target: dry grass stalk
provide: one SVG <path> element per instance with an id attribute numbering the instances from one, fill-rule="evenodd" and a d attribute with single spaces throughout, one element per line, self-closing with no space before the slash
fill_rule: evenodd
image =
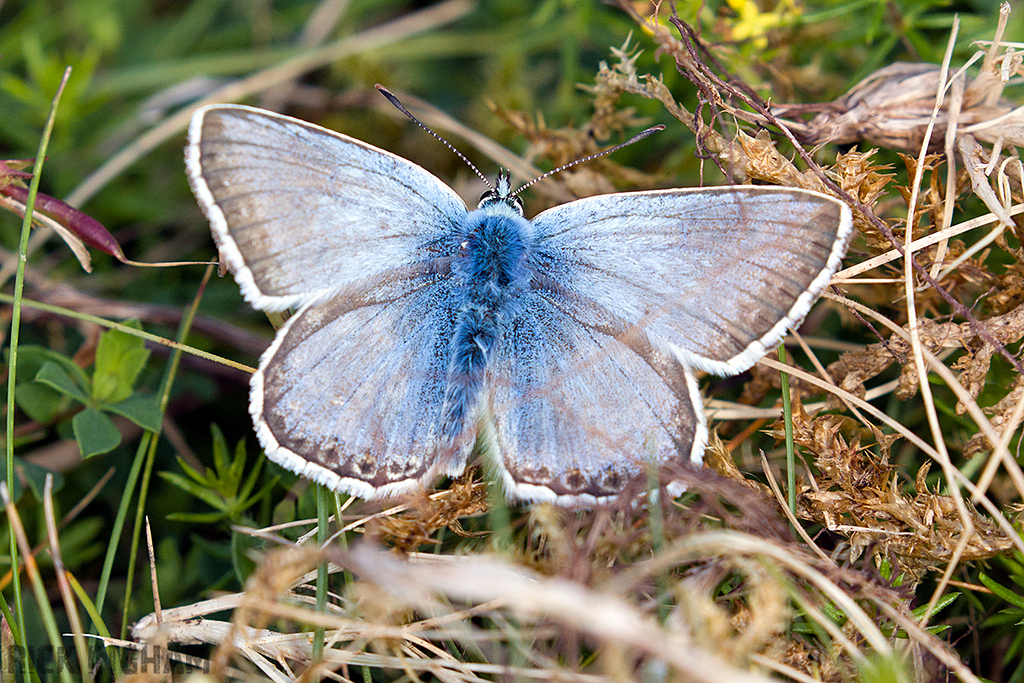
<path id="1" fill-rule="evenodd" d="M 710 534 L 689 535 L 674 544 L 654 563 L 639 564 L 600 587 L 544 575 L 499 558 L 416 555 L 404 558 L 363 543 L 352 551 L 330 550 L 326 554 L 296 549 L 268 554 L 245 594 L 203 604 L 211 611 L 238 605 L 231 623 L 206 619 L 180 620 L 186 614 L 166 609 L 160 630 L 150 618 L 135 627 L 136 638 L 167 638 L 174 642 L 221 642 L 212 670 L 215 676 L 228 674 L 230 662 L 236 668 L 232 678 L 255 666 L 248 675 L 276 681 L 292 680 L 311 664 L 311 646 L 301 624 L 318 624 L 328 629 L 328 644 L 319 673 L 333 672 L 344 681 L 361 677 L 355 668 L 381 669 L 385 676 L 428 673 L 450 681 L 479 681 L 490 675 L 540 680 L 631 681 L 657 670 L 692 680 L 754 683 L 768 679 L 748 664 L 753 656 L 804 671 L 832 671 L 827 680 L 839 680 L 853 672 L 841 657 L 820 668 L 806 650 L 782 637 L 795 615 L 789 598 L 796 589 L 802 611 L 828 623 L 816 603 L 842 592 L 836 583 L 808 565 L 779 566 L 758 554 L 784 552 L 748 535 L 722 536 Z M 357 579 L 348 585 L 345 596 L 324 614 L 315 613 L 304 582 L 312 580 L 317 561 L 325 559 L 349 572 Z M 859 660 L 864 642 L 889 649 L 867 616 L 836 644 Z M 742 589 L 723 600 L 712 600 L 707 591 L 729 575 Z M 668 584 L 663 580 L 689 566 L 681 579 Z"/>

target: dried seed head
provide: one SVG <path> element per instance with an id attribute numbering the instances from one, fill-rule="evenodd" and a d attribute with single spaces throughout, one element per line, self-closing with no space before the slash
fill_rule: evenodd
<path id="1" fill-rule="evenodd" d="M 847 94 L 829 104 L 808 123 L 796 123 L 795 128 L 803 142 L 810 144 L 826 143 L 849 144 L 862 142 L 912 153 L 918 153 L 934 108 L 942 70 L 938 65 L 923 63 L 895 63 L 874 72 L 852 88 Z M 1007 145 L 1024 145 L 1024 112 L 1018 111 L 1012 103 L 998 97 L 1003 85 L 1001 78 L 988 78 L 984 73 L 973 80 L 966 89 L 957 119 L 959 130 L 972 133 L 979 141 L 994 143 L 999 138 Z M 946 97 L 938 115 L 935 130 L 943 131 L 948 122 L 950 97 Z M 940 150 L 943 144 L 943 135 L 933 135 L 931 142 L 934 151 Z"/>

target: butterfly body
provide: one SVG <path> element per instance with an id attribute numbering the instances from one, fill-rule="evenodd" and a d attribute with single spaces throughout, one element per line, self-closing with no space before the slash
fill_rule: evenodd
<path id="1" fill-rule="evenodd" d="M 648 464 L 699 464 L 708 436 L 701 398 L 691 367 L 730 375 L 748 368 L 803 318 L 841 262 L 851 231 L 850 211 L 840 202 L 816 193 L 778 188 L 737 187 L 621 193 L 583 199 L 548 210 L 528 221 L 504 174 L 473 211 L 448 187 L 417 165 L 360 141 L 287 117 L 242 106 L 212 106 L 196 112 L 185 157 L 192 186 L 211 223 L 213 236 L 248 301 L 264 310 L 298 307 L 263 357 L 251 385 L 250 409 L 258 436 L 270 459 L 322 483 L 364 498 L 389 497 L 462 472 L 481 437 L 511 498 L 586 505 L 615 496 L 626 481 L 645 476 Z"/>

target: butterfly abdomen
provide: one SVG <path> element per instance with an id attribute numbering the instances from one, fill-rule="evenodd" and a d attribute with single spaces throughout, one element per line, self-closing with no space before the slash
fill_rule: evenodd
<path id="1" fill-rule="evenodd" d="M 459 313 L 450 348 L 450 354 L 442 413 L 441 434 L 452 443 L 462 432 L 464 425 L 476 402 L 491 353 L 498 343 L 499 328 L 494 311 L 483 306 L 468 304 Z"/>

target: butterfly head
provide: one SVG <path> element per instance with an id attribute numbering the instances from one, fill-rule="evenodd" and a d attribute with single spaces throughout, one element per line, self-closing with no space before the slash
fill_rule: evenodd
<path id="1" fill-rule="evenodd" d="M 496 178 L 495 186 L 482 194 L 477 209 L 488 209 L 497 213 L 506 213 L 510 210 L 520 217 L 524 216 L 524 211 L 522 201 L 519 196 L 512 191 L 510 175 L 507 170 L 502 169 Z"/>

